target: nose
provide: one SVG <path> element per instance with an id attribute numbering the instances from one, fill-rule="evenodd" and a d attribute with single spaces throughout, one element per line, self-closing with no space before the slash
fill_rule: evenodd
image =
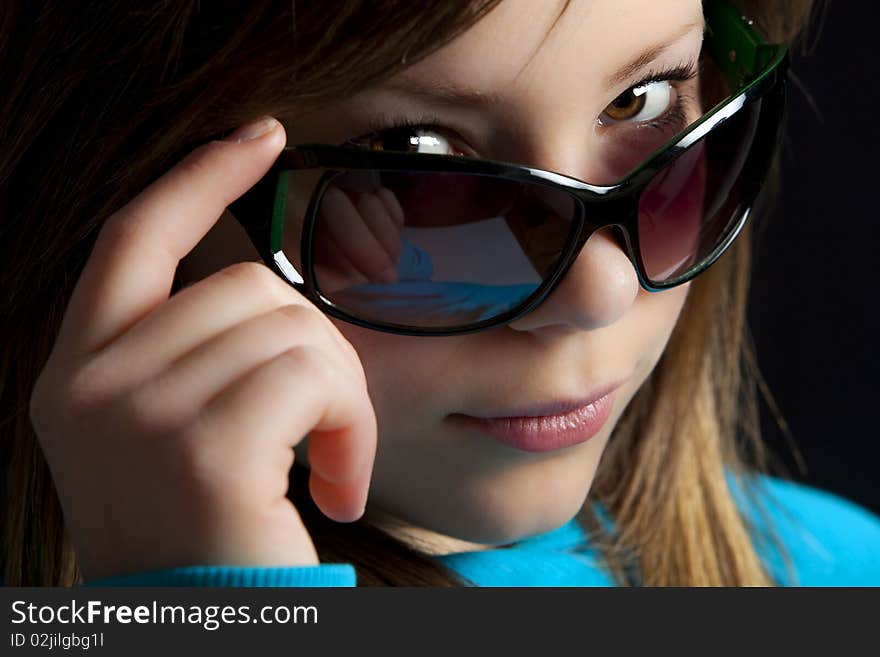
<path id="1" fill-rule="evenodd" d="M 592 234 L 562 279 L 538 307 L 523 317 L 507 325 L 513 330 L 546 335 L 562 332 L 593 330 L 611 325 L 620 319 L 634 303 L 640 290 L 634 267 L 620 245 L 614 227 L 605 227 Z"/>

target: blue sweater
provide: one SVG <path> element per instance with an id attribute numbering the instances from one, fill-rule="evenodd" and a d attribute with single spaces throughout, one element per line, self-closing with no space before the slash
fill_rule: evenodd
<path id="1" fill-rule="evenodd" d="M 757 482 L 769 519 L 787 551 L 793 565 L 794 577 L 790 577 L 779 554 L 762 547 L 758 554 L 776 582 L 783 585 L 824 586 L 880 585 L 880 518 L 860 507 L 837 496 L 806 486 L 769 477 L 760 477 Z M 510 547 L 452 554 L 436 557 L 445 565 L 477 586 L 609 586 L 614 585 L 599 555 L 578 523 L 573 520 L 555 530 L 523 540 Z M 89 586 L 356 586 L 355 568 L 348 564 L 322 564 L 317 566 L 289 567 L 189 566 L 113 577 L 87 582 Z M 752 521 L 762 525 L 741 498 L 740 507 Z"/>

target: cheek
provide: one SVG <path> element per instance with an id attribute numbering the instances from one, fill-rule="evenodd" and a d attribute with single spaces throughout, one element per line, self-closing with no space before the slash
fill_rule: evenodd
<path id="1" fill-rule="evenodd" d="M 689 282 L 666 291 L 653 293 L 640 288 L 638 300 L 635 305 L 636 313 L 640 316 L 632 324 L 640 332 L 636 339 L 643 345 L 643 358 L 646 371 L 645 376 L 650 372 L 661 356 L 678 321 L 687 298 L 691 283 Z"/>
<path id="2" fill-rule="evenodd" d="M 668 290 L 660 292 L 649 292 L 640 287 L 638 300 L 643 312 L 650 313 L 658 325 L 674 325 L 683 307 L 690 289 L 691 281 Z M 670 331 L 672 326 L 669 326 Z"/>
<path id="3" fill-rule="evenodd" d="M 421 431 L 429 424 L 441 421 L 460 399 L 460 392 L 471 388 L 473 383 L 465 378 L 473 364 L 475 355 L 483 353 L 478 344 L 472 344 L 466 337 L 426 338 L 393 335 L 366 329 L 331 318 L 334 324 L 357 351 L 365 372 L 381 435 L 403 435 Z M 627 320 L 607 328 L 616 334 L 609 346 L 611 352 L 617 352 L 622 363 L 612 370 L 638 372 L 645 378 L 659 359 L 676 324 L 689 292 L 690 282 L 667 291 L 652 293 L 640 289 L 638 298 Z"/>

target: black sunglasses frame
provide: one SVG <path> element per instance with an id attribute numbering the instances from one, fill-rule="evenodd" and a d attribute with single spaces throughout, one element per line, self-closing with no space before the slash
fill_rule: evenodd
<path id="1" fill-rule="evenodd" d="M 709 45 L 713 60 L 736 92 L 663 146 L 619 183 L 600 187 L 566 175 L 529 166 L 468 157 L 369 150 L 321 144 L 306 144 L 285 148 L 267 174 L 229 208 L 245 229 L 263 261 L 326 314 L 362 327 L 400 335 L 423 336 L 448 336 L 477 332 L 509 323 L 532 311 L 557 287 L 594 231 L 609 227 L 616 228 L 624 249 L 635 268 L 640 285 L 649 292 L 659 292 L 686 283 L 713 265 L 739 235 L 750 213 L 757 191 L 737 210 L 721 243 L 695 266 L 672 280 L 656 284 L 647 275 L 638 239 L 638 209 L 641 194 L 654 178 L 689 148 L 739 112 L 754 109 L 758 112 L 759 132 L 756 139 L 768 142 L 751 147 L 768 149 L 760 164 L 766 169 L 755 176 L 763 181 L 779 141 L 779 129 L 785 110 L 785 93 L 788 56 L 785 46 L 768 46 L 759 40 L 750 23 L 737 13 L 732 23 L 731 5 L 717 0 L 709 3 L 715 10 L 728 12 L 724 24 L 728 39 L 715 38 Z M 565 192 L 576 201 L 575 214 L 564 252 L 554 270 L 533 293 L 508 312 L 464 326 L 438 327 L 417 327 L 363 320 L 344 311 L 322 295 L 317 287 L 312 250 L 317 211 L 326 188 L 337 174 L 355 170 L 455 173 L 491 177 L 545 186 Z M 325 169 L 313 192 L 304 219 L 301 247 L 302 275 L 294 269 L 281 248 L 281 217 L 278 208 L 280 181 L 285 170 Z M 738 43 L 751 54 L 750 61 L 737 62 L 738 51 L 729 48 L 729 43 Z"/>

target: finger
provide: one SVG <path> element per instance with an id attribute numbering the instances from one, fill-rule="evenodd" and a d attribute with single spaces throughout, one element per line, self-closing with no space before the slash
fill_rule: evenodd
<path id="1" fill-rule="evenodd" d="M 329 231 L 323 231 L 319 240 L 315 241 L 313 257 L 317 285 L 324 294 L 350 288 L 371 282 L 361 272 L 357 270 L 343 254 L 342 249 L 333 237 Z"/>
<path id="2" fill-rule="evenodd" d="M 248 319 L 289 304 L 311 305 L 304 297 L 262 263 L 242 262 L 230 266 L 180 291 L 131 328 L 102 351 L 100 357 L 127 364 L 125 376 L 143 379 L 167 368 L 171 362 L 215 336 Z"/>
<path id="3" fill-rule="evenodd" d="M 199 435 L 214 439 L 212 446 L 225 454 L 227 463 L 243 450 L 251 452 L 260 448 L 255 441 L 294 446 L 309 434 L 310 469 L 326 484 L 315 501 L 324 513 L 334 520 L 349 521 L 362 512 L 370 476 L 364 472 L 372 469 L 375 454 L 377 428 L 374 409 L 365 388 L 346 371 L 339 370 L 320 350 L 310 346 L 297 346 L 249 372 L 225 389 L 204 407 L 198 419 Z"/>
<path id="4" fill-rule="evenodd" d="M 269 131 L 258 138 L 240 143 L 232 141 L 213 141 L 196 149 L 106 221 L 99 234 L 93 250 L 71 297 L 58 340 L 63 347 L 84 353 L 91 353 L 112 340 L 168 298 L 177 264 L 204 236 L 229 204 L 240 196 L 266 173 L 284 144 L 284 131 L 277 121 L 272 120 Z"/>
<path id="5" fill-rule="evenodd" d="M 402 207 L 396 195 L 389 189 L 385 187 L 380 187 L 376 193 L 379 198 L 385 205 L 388 211 L 398 226 L 398 230 L 402 230 L 405 226 L 405 215 Z"/>
<path id="6" fill-rule="evenodd" d="M 335 361 L 340 370 L 346 371 L 365 388 L 367 384 L 362 365 L 353 348 L 341 349 L 336 340 L 337 329 L 313 307 L 294 304 L 281 307 L 243 322 L 221 333 L 182 356 L 145 385 L 151 398 L 150 408 L 160 409 L 172 425 L 180 425 L 228 385 L 251 370 L 298 345 L 313 345 Z"/>
<path id="7" fill-rule="evenodd" d="M 351 522 L 363 516 L 367 500 L 372 473 L 372 459 L 369 467 L 364 467 L 357 479 L 343 489 L 322 478 L 312 464 L 309 482 L 310 493 L 315 502 L 327 516 L 339 522 Z M 332 440 L 324 443 L 309 443 L 309 457 L 310 463 L 319 458 L 314 445 L 328 444 L 333 445 Z"/>
<path id="8" fill-rule="evenodd" d="M 321 206 L 322 220 L 328 231 L 343 250 L 339 257 L 345 257 L 364 275 L 370 280 L 378 280 L 381 273 L 393 268 L 394 263 L 388 253 L 381 245 L 366 224 L 365 219 L 354 205 L 348 195 L 332 185 L 325 193 Z"/>
<path id="9" fill-rule="evenodd" d="M 402 248 L 400 233 L 397 222 L 393 217 L 386 204 L 380 199 L 376 193 L 364 193 L 357 199 L 356 206 L 371 232 L 387 253 L 394 264 L 398 261 Z"/>

